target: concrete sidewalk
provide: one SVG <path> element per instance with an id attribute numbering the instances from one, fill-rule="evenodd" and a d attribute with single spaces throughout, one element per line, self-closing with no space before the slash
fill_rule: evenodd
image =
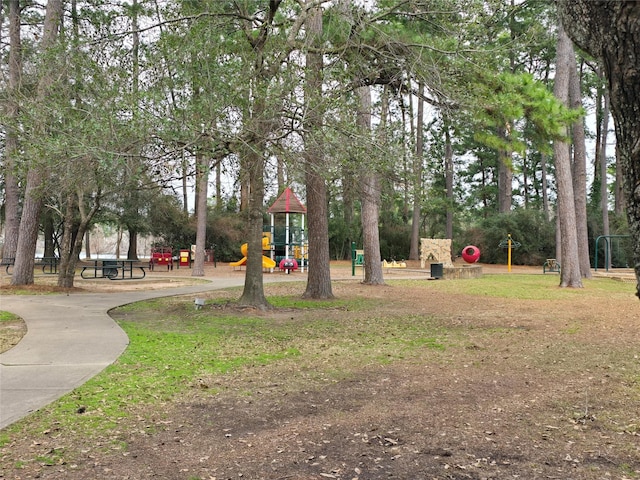
<path id="1" fill-rule="evenodd" d="M 191 286 L 135 292 L 61 295 L 13 295 L 0 297 L 0 309 L 14 313 L 25 320 L 28 331 L 24 338 L 12 349 L 0 355 L 0 429 L 43 407 L 79 386 L 111 364 L 122 354 L 129 342 L 125 332 L 106 314 L 111 308 L 142 300 L 176 295 L 193 294 L 224 288 L 244 285 L 243 276 L 232 278 L 208 278 L 209 283 Z"/>

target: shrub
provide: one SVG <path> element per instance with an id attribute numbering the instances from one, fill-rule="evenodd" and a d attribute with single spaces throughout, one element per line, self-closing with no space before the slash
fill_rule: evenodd
<path id="1" fill-rule="evenodd" d="M 506 248 L 501 248 L 500 243 L 506 243 L 509 233 L 514 242 L 520 243 L 520 247 L 512 249 L 512 263 L 524 265 L 541 265 L 547 258 L 555 258 L 555 222 L 548 222 L 540 211 L 519 209 L 505 214 L 497 214 L 481 220 L 462 234 L 461 238 L 465 239 L 468 244 L 476 245 L 481 250 L 481 261 L 487 263 L 506 263 L 508 254 Z"/>

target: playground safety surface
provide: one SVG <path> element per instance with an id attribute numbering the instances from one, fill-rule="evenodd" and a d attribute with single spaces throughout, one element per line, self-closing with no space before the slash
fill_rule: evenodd
<path id="1" fill-rule="evenodd" d="M 430 281 L 413 285 L 369 287 L 359 284 L 346 263 L 332 268 L 333 288 L 336 297 L 361 296 L 376 302 L 376 316 L 393 315 L 432 319 L 434 329 L 449 332 L 438 340 L 445 348 L 423 348 L 420 353 L 348 368 L 348 352 L 341 351 L 329 334 L 321 346 L 318 339 L 303 340 L 299 348 L 317 351 L 317 362 L 303 367 L 295 362 L 279 362 L 202 380 L 207 383 L 183 398 L 122 420 L 112 438 L 100 438 L 91 446 L 66 431 L 24 432 L 0 447 L 0 479 L 236 479 L 385 479 L 578 478 L 582 479 L 633 478 L 640 476 L 640 360 L 638 356 L 640 308 L 637 297 L 614 295 L 592 298 L 581 294 L 551 301 L 480 297 L 463 293 L 443 294 Z M 192 282 L 188 268 L 179 271 L 151 273 L 145 281 L 87 285 L 77 281 L 76 287 L 94 291 L 176 286 L 176 282 Z M 264 312 L 262 317 L 280 322 L 313 322 L 344 318 L 348 313 L 339 309 L 305 313 L 304 318 L 293 318 L 291 312 Z M 303 284 L 266 285 L 268 295 L 302 293 Z M 387 279 L 428 276 L 411 266 L 384 274 Z M 54 456 L 57 451 L 74 460 L 61 463 L 29 460 Z M 206 275 L 242 276 L 245 272 L 208 268 Z M 542 267 L 513 267 L 513 273 L 542 274 Z M 486 274 L 506 272 L 506 267 L 482 267 Z M 128 445 L 125 450 L 106 447 L 114 443 Z"/>

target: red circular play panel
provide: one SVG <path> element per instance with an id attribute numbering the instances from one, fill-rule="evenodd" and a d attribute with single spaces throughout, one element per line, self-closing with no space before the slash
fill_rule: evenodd
<path id="1" fill-rule="evenodd" d="M 465 262 L 470 263 L 475 263 L 479 260 L 480 256 L 480 250 L 475 246 L 466 246 L 462 251 L 462 257 Z"/>
<path id="2" fill-rule="evenodd" d="M 280 261 L 279 265 L 279 269 L 282 270 L 297 270 L 298 268 L 298 262 L 293 258 L 284 258 Z"/>

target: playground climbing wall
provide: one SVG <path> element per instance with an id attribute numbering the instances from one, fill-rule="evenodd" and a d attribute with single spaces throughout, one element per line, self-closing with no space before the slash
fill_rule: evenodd
<path id="1" fill-rule="evenodd" d="M 425 266 L 434 263 L 442 263 L 444 267 L 453 267 L 451 257 L 452 239 L 438 239 L 420 238 L 420 254 L 421 268 L 425 268 Z"/>

